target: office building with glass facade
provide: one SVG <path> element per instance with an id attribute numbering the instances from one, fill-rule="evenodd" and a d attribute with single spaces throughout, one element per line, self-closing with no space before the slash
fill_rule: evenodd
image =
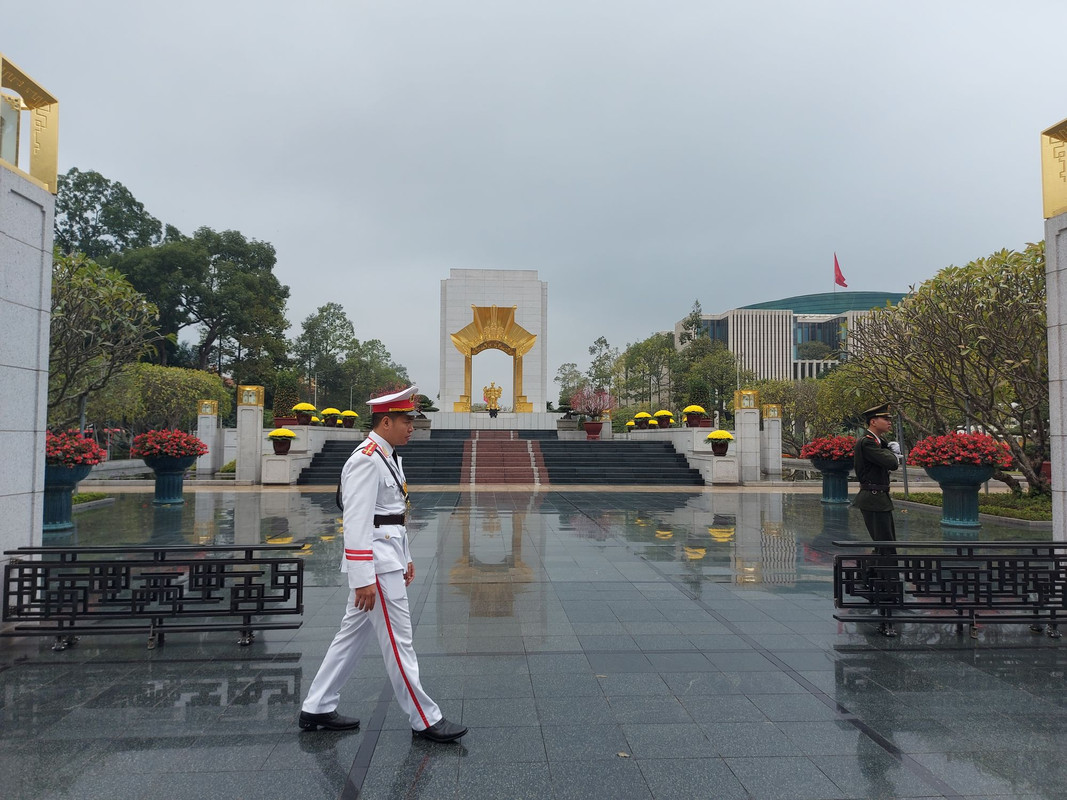
<path id="1" fill-rule="evenodd" d="M 812 294 L 753 304 L 717 314 L 702 314 L 701 319 L 703 331 L 714 340 L 723 342 L 737 358 L 742 368 L 752 371 L 760 379 L 801 379 L 815 376 L 839 361 L 848 348 L 847 333 L 857 320 L 877 307 L 897 303 L 904 297 L 903 293 L 857 291 Z M 801 347 L 807 342 L 820 342 L 828 348 L 828 355 L 820 358 L 802 357 L 809 348 Z M 675 323 L 675 340 L 679 342 L 685 320 Z"/>

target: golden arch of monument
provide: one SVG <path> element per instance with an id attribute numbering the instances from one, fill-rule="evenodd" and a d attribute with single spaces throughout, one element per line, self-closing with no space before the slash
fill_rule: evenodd
<path id="1" fill-rule="evenodd" d="M 524 329 L 515 320 L 516 306 L 502 308 L 494 305 L 489 307 L 472 306 L 473 321 L 462 329 L 449 335 L 453 344 L 465 358 L 464 377 L 464 394 L 453 405 L 453 412 L 470 412 L 472 387 L 472 357 L 487 349 L 494 349 L 502 351 L 513 358 L 513 385 L 514 411 L 518 413 L 533 413 L 532 405 L 523 393 L 523 357 L 536 344 L 537 336 Z"/>

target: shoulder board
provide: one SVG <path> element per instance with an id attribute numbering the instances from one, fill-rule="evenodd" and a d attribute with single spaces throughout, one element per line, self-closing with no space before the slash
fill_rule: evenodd
<path id="1" fill-rule="evenodd" d="M 361 450 L 362 453 L 366 455 L 372 455 L 379 447 L 376 442 L 370 441 Z"/>
<path id="2" fill-rule="evenodd" d="M 865 438 L 867 438 L 871 439 L 875 441 L 880 441 L 879 437 L 869 432 L 868 431 Z"/>

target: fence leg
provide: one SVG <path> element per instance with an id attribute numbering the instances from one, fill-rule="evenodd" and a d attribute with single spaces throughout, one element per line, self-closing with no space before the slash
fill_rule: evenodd
<path id="1" fill-rule="evenodd" d="M 79 637 L 71 635 L 57 635 L 55 638 L 54 643 L 51 649 L 58 652 L 66 650 L 67 648 L 75 645 L 79 641 Z"/>

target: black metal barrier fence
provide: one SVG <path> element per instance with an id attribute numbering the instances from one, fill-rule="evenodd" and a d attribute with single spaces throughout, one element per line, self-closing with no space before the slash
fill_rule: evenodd
<path id="1" fill-rule="evenodd" d="M 298 629 L 302 621 L 265 621 L 259 617 L 298 616 L 303 614 L 303 558 L 263 555 L 268 551 L 299 550 L 301 544 L 252 546 L 94 547 L 26 547 L 4 552 L 13 559 L 4 568 L 3 622 L 13 626 L 1 636 L 55 635 L 54 650 L 62 650 L 76 642 L 79 634 L 114 634 L 147 633 L 149 649 L 164 644 L 166 632 L 239 631 L 238 645 L 252 644 L 255 630 Z"/>
<path id="2" fill-rule="evenodd" d="M 893 622 L 955 624 L 959 634 L 967 624 L 972 638 L 976 638 L 980 624 L 1028 624 L 1034 633 L 1046 632 L 1050 637 L 1059 638 L 1058 621 L 1067 611 L 1067 542 L 924 542 L 900 541 L 890 548 L 876 547 L 872 552 L 859 554 L 843 553 L 834 556 L 834 619 L 846 622 L 877 624 L 884 635 L 896 636 Z M 872 549 L 872 542 L 834 541 L 835 547 Z"/>

